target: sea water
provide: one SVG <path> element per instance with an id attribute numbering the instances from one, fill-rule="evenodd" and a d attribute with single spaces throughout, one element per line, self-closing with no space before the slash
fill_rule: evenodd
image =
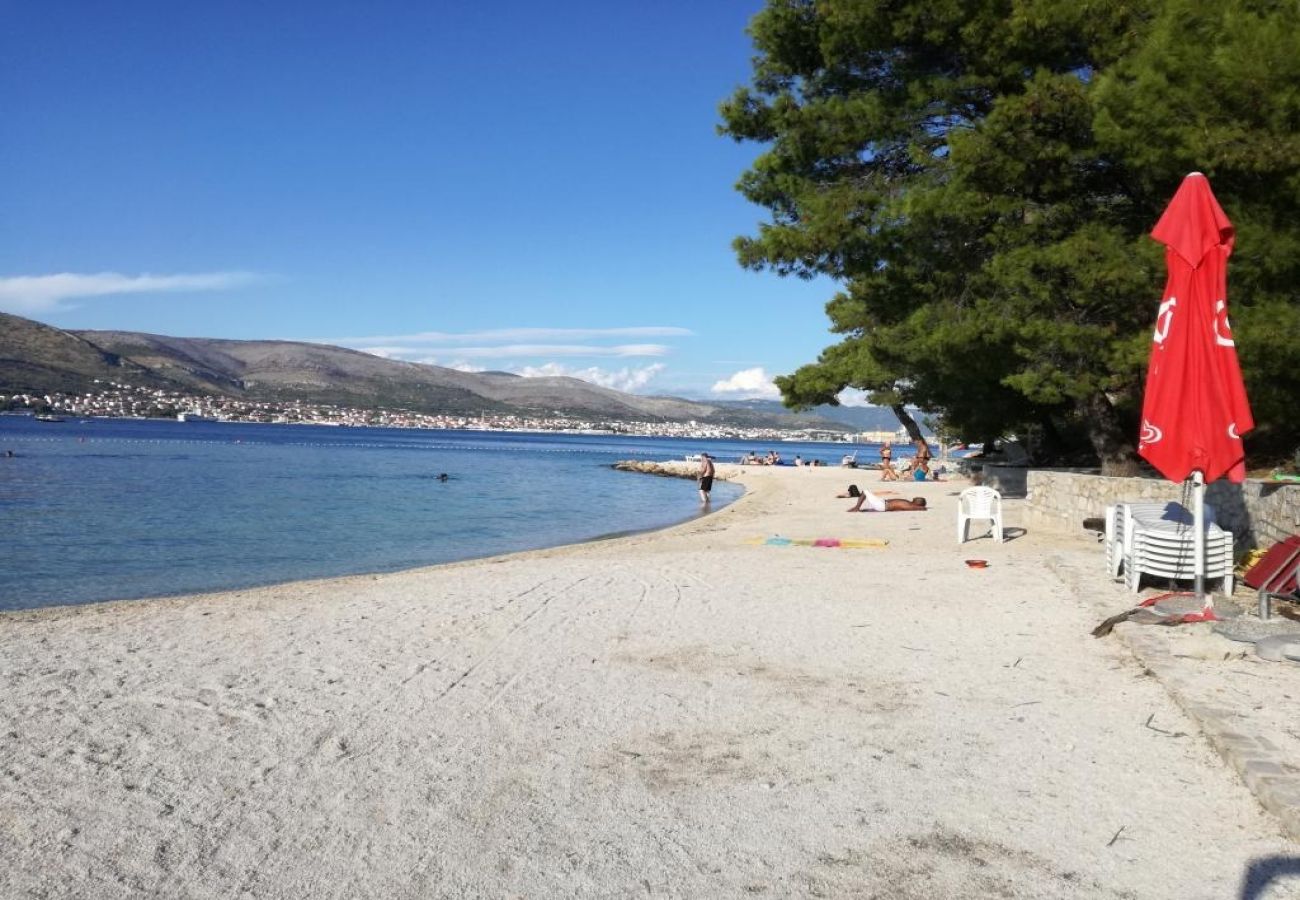
<path id="1" fill-rule="evenodd" d="M 694 482 L 615 471 L 610 464 L 621 459 L 680 459 L 705 450 L 726 463 L 751 450 L 839 464 L 844 444 L 771 443 L 608 436 L 104 419 L 39 422 L 28 416 L 0 416 L 0 610 L 223 590 L 304 579 L 395 570 L 595 539 L 612 534 L 665 527 L 702 514 Z M 710 508 L 717 510 L 741 495 L 740 486 L 717 482 Z M 858 462 L 878 459 L 873 448 L 861 447 Z"/>

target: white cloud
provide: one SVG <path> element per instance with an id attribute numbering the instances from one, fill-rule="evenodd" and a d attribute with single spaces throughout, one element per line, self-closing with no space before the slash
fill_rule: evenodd
<path id="1" fill-rule="evenodd" d="M 487 371 L 486 367 L 471 363 L 467 360 L 457 358 L 449 359 L 442 357 L 430 355 L 426 356 L 412 356 L 410 348 L 376 347 L 358 347 L 353 349 L 386 359 L 395 361 L 437 366 L 469 373 L 477 373 Z"/>
<path id="2" fill-rule="evenodd" d="M 640 368 L 627 367 L 617 370 L 604 370 L 597 367 L 591 367 L 574 369 L 558 363 L 551 362 L 537 367 L 523 367 L 514 373 L 527 377 L 568 376 L 623 392 L 633 392 L 645 386 L 666 368 L 663 363 L 656 363 Z"/>
<path id="3" fill-rule="evenodd" d="M 622 359 L 667 357 L 675 350 L 667 343 L 613 343 L 617 338 L 693 336 L 689 329 L 672 326 L 630 326 L 607 328 L 507 328 L 454 333 L 429 331 L 403 335 L 387 335 L 362 338 L 315 338 L 308 341 L 344 346 L 392 360 L 437 365 L 469 371 L 483 371 L 483 367 L 533 375 L 564 374 L 623 390 L 633 390 L 642 386 L 660 370 L 661 366 L 630 367 L 619 370 L 608 370 L 595 366 L 572 368 L 556 361 L 563 358 Z"/>
<path id="4" fill-rule="evenodd" d="M 761 366 L 737 371 L 729 378 L 715 382 L 711 389 L 714 394 L 733 394 L 742 399 L 779 399 L 780 393 L 772 381 L 772 377 L 767 374 Z"/>
<path id="5" fill-rule="evenodd" d="M 497 329 L 455 333 L 434 331 L 420 332 L 404 335 L 311 339 L 312 343 L 328 343 L 345 346 L 368 345 L 435 345 L 469 343 L 543 343 L 551 341 L 572 341 L 608 338 L 685 337 L 694 335 L 689 329 L 672 326 L 636 326 L 608 328 L 521 328 Z"/>
<path id="6" fill-rule="evenodd" d="M 79 298 L 140 293 L 219 291 L 243 286 L 263 279 L 254 273 L 235 271 L 193 274 L 163 275 L 142 274 L 134 276 L 111 272 L 92 274 L 63 273 L 47 275 L 0 278 L 0 309 L 13 313 L 26 314 L 56 311 L 70 307 L 68 302 Z"/>
<path id="7" fill-rule="evenodd" d="M 840 404 L 846 407 L 872 407 L 876 405 L 869 402 L 867 392 L 853 388 L 846 388 L 836 396 Z"/>
<path id="8" fill-rule="evenodd" d="M 428 348 L 389 346 L 358 346 L 354 348 L 383 358 L 445 367 L 465 372 L 484 372 L 486 367 L 469 362 L 472 358 L 503 359 L 514 357 L 558 355 L 626 357 L 639 356 L 663 356 L 670 350 L 663 345 L 619 345 L 608 347 L 540 344 L 536 345 L 504 345 L 500 347 L 446 347 L 444 355 L 431 355 Z M 568 376 L 622 392 L 634 392 L 646 386 L 666 368 L 663 363 L 617 369 L 606 369 L 595 366 L 576 367 L 553 361 L 538 365 L 508 367 L 504 370 L 525 377 Z"/>
<path id="9" fill-rule="evenodd" d="M 403 355 L 407 352 L 405 348 L 397 347 L 369 346 L 360 346 L 351 348 L 355 350 L 386 359 L 405 361 L 411 361 L 426 362 L 429 360 L 414 360 L 406 359 Z"/>
<path id="10" fill-rule="evenodd" d="M 672 349 L 662 344 L 632 344 L 605 346 L 591 345 L 535 344 L 507 344 L 499 346 L 458 347 L 444 349 L 459 359 L 502 359 L 528 357 L 655 357 L 666 356 Z M 387 346 L 356 346 L 355 349 L 390 359 L 421 362 L 430 362 L 429 347 L 407 347 L 391 345 Z"/>

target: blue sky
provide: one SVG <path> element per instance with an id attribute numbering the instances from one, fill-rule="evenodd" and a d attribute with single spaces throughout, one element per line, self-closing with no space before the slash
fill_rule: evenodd
<path id="1" fill-rule="evenodd" d="M 0 96 L 5 96 L 5 135 L 0 147 L 0 309 L 63 328 L 132 330 L 185 336 L 314 340 L 459 368 L 576 375 L 621 389 L 702 397 L 771 396 L 770 375 L 792 371 L 832 342 L 822 310 L 835 285 L 742 271 L 729 244 L 767 216 L 735 193 L 733 183 L 761 149 L 716 135 L 717 104 L 750 76 L 751 45 L 744 29 L 760 2 L 561 3 L 337 2 L 104 3 L 18 0 L 0 5 Z"/>

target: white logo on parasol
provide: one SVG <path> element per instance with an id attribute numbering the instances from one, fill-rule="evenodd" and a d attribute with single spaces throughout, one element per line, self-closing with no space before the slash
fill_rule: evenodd
<path id="1" fill-rule="evenodd" d="M 1163 438 L 1163 431 L 1146 420 L 1144 418 L 1140 436 L 1140 444 L 1144 445 L 1157 443 Z"/>
<path id="2" fill-rule="evenodd" d="M 1162 345 L 1168 335 L 1172 321 L 1175 307 L 1177 302 L 1176 297 L 1172 297 L 1162 302 L 1159 308 L 1153 339 L 1156 344 Z"/>
<path id="3" fill-rule="evenodd" d="M 1217 345 L 1222 346 L 1234 347 L 1235 345 L 1230 324 L 1228 320 L 1225 300 L 1216 301 L 1214 326 L 1215 332 L 1215 341 Z"/>
<path id="4" fill-rule="evenodd" d="M 1236 425 L 1235 422 L 1228 425 L 1227 430 L 1228 437 L 1233 440 L 1239 440 L 1241 439 L 1236 430 Z"/>

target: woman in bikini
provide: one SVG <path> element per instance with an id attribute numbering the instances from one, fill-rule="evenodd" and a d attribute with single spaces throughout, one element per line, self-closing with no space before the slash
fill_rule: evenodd
<path id="1" fill-rule="evenodd" d="M 886 441 L 883 444 L 879 452 L 881 461 L 881 481 L 895 481 L 899 480 L 899 476 L 892 466 L 892 448 L 890 442 Z"/>

